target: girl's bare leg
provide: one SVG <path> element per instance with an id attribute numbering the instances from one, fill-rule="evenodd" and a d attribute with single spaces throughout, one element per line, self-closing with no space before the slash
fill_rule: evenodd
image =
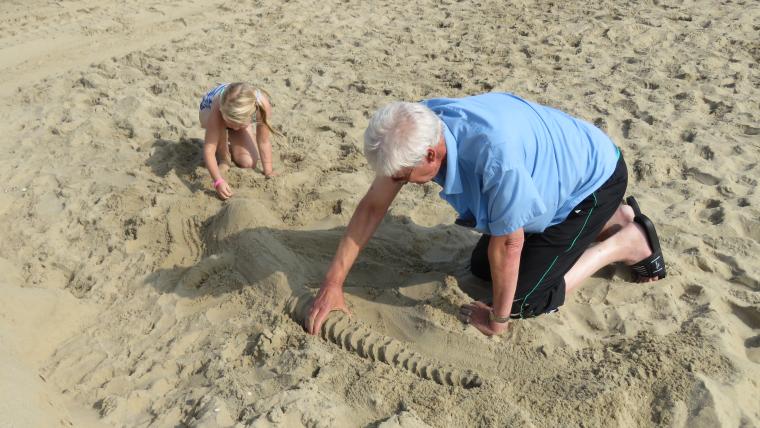
<path id="1" fill-rule="evenodd" d="M 230 150 L 232 155 L 232 159 L 239 168 L 255 168 L 259 157 L 258 151 L 254 141 L 251 124 L 246 127 L 237 131 L 229 131 L 230 137 Z"/>

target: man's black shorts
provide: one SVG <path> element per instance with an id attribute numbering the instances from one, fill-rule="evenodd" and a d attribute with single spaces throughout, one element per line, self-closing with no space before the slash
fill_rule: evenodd
<path id="1" fill-rule="evenodd" d="M 621 153 L 616 168 L 611 177 L 599 188 L 575 207 L 563 222 L 545 229 L 542 233 L 526 234 L 520 262 L 517 290 L 511 312 L 513 318 L 527 318 L 554 311 L 565 302 L 565 287 L 564 276 L 569 271 L 589 245 L 594 242 L 606 223 L 619 207 L 624 197 L 627 185 L 627 168 Z M 487 252 L 490 235 L 483 235 L 472 252 L 471 270 L 474 275 L 490 282 L 491 278 L 490 266 Z"/>

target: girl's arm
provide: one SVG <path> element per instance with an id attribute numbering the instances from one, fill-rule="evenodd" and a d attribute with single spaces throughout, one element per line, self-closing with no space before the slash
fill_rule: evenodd
<path id="1" fill-rule="evenodd" d="M 212 105 L 211 109 L 211 113 L 206 124 L 206 135 L 203 139 L 203 160 L 213 181 L 223 180 L 222 174 L 219 170 L 219 165 L 216 161 L 216 151 L 221 135 L 221 122 L 219 113 Z"/>
<path id="2" fill-rule="evenodd" d="M 256 133 L 256 139 L 262 163 L 262 169 L 266 177 L 270 177 L 274 175 L 273 169 L 272 148 L 270 140 L 270 131 L 263 121 L 263 118 L 260 112 L 257 112 Z M 261 96 L 261 105 L 264 110 L 267 120 L 271 124 L 272 110 L 268 99 L 263 93 Z"/>
<path id="3" fill-rule="evenodd" d="M 225 181 L 222 175 L 216 158 L 216 154 L 220 138 L 222 138 L 224 130 L 224 124 L 218 109 L 216 101 L 212 107 L 206 127 L 203 150 L 204 162 L 212 178 L 216 192 L 222 199 L 226 199 L 233 195 L 230 187 Z"/>

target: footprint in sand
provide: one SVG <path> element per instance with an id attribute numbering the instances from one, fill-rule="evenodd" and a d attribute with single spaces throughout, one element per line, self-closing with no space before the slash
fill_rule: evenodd
<path id="1" fill-rule="evenodd" d="M 760 307 L 754 306 L 743 306 L 733 303 L 729 303 L 732 313 L 743 323 L 748 327 L 754 330 L 760 329 Z M 753 362 L 760 364 L 760 335 L 755 335 L 745 340 L 744 344 L 747 357 Z"/>
<path id="2" fill-rule="evenodd" d="M 709 303 L 709 300 L 706 294 L 704 287 L 700 285 L 694 284 L 690 284 L 685 286 L 682 295 L 679 297 L 683 300 L 692 305 L 703 305 Z"/>
<path id="3" fill-rule="evenodd" d="M 694 179 L 700 183 L 705 185 L 712 186 L 719 184 L 721 181 L 721 179 L 715 176 L 708 173 L 702 171 L 696 168 L 687 168 L 683 173 L 684 179 L 688 180 L 690 179 Z"/>
<path id="4" fill-rule="evenodd" d="M 753 218 L 742 217 L 741 224 L 744 230 L 746 236 L 752 239 L 760 245 L 760 221 Z M 749 203 L 745 198 L 743 203 L 740 198 L 739 205 L 740 207 L 749 206 Z"/>
<path id="5" fill-rule="evenodd" d="M 754 330 L 760 329 L 760 307 L 752 306 L 741 306 L 737 304 L 730 303 L 731 310 L 734 315 L 750 328 Z"/>
<path id="6" fill-rule="evenodd" d="M 746 339 L 744 344 L 746 349 L 747 356 L 752 362 L 760 364 L 760 335 Z"/>
<path id="7" fill-rule="evenodd" d="M 720 200 L 715 200 L 711 199 L 706 201 L 704 205 L 706 207 L 700 212 L 699 216 L 700 220 L 704 223 L 708 223 L 714 225 L 719 225 L 723 223 L 725 219 L 725 211 Z"/>

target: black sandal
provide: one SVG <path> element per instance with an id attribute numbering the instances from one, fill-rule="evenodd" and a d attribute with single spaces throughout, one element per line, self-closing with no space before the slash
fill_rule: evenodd
<path id="1" fill-rule="evenodd" d="M 650 247 L 652 251 L 652 255 L 637 263 L 630 266 L 637 278 L 655 278 L 662 279 L 666 277 L 666 273 L 665 264 L 655 227 L 652 221 L 642 213 L 634 197 L 631 196 L 626 199 L 626 203 L 633 209 L 635 214 L 634 221 L 640 225 L 644 230 Z"/>

